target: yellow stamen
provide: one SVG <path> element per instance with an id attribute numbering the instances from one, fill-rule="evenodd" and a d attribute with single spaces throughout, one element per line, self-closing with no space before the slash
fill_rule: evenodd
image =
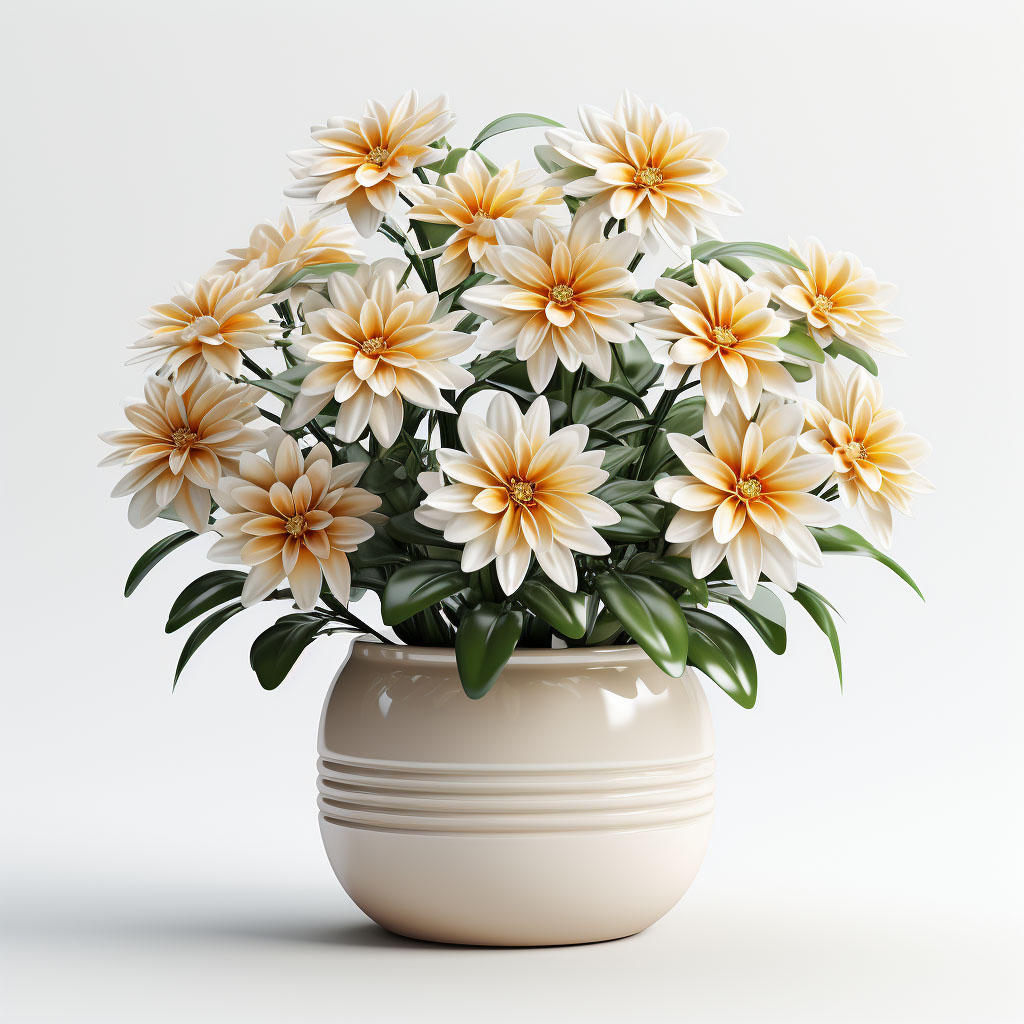
<path id="1" fill-rule="evenodd" d="M 189 429 L 186 425 L 175 429 L 172 433 L 171 439 L 176 449 L 189 449 L 197 440 L 197 434 Z"/>
<path id="2" fill-rule="evenodd" d="M 818 294 L 815 298 L 813 308 L 818 311 L 824 313 L 830 312 L 833 308 L 834 303 L 831 298 L 823 294 Z"/>
<path id="3" fill-rule="evenodd" d="M 737 339 L 729 328 L 718 326 L 712 327 L 712 333 L 715 344 L 722 347 L 729 347 L 736 343 Z"/>
<path id="4" fill-rule="evenodd" d="M 388 149 L 380 146 L 374 146 L 367 154 L 366 161 L 380 167 L 387 161 L 389 154 Z"/>
<path id="5" fill-rule="evenodd" d="M 660 169 L 652 167 L 645 167 L 637 170 L 634 176 L 634 184 L 647 188 L 655 187 L 663 182 L 663 174 Z"/>
<path id="6" fill-rule="evenodd" d="M 297 538 L 302 536 L 307 531 L 307 522 L 304 515 L 298 514 L 288 519 L 285 524 L 286 532 L 292 537 Z"/>
<path id="7" fill-rule="evenodd" d="M 383 338 L 377 337 L 378 338 L 365 339 L 359 343 L 362 352 L 367 355 L 373 356 L 378 355 L 387 349 L 387 344 Z"/>
<path id="8" fill-rule="evenodd" d="M 532 504 L 534 499 L 534 487 L 532 483 L 512 477 L 509 482 L 508 490 L 512 500 L 521 505 L 526 506 Z"/>
<path id="9" fill-rule="evenodd" d="M 759 480 L 755 477 L 748 477 L 740 480 L 737 485 L 737 492 L 738 496 L 747 501 L 752 500 L 760 496 L 762 490 L 762 486 Z"/>
<path id="10" fill-rule="evenodd" d="M 862 460 L 867 457 L 867 449 L 863 443 L 852 441 L 844 446 L 844 451 L 847 457 L 853 461 Z"/>
<path id="11" fill-rule="evenodd" d="M 557 284 L 549 290 L 549 299 L 560 306 L 567 306 L 572 304 L 574 295 L 572 287 L 566 284 Z"/>

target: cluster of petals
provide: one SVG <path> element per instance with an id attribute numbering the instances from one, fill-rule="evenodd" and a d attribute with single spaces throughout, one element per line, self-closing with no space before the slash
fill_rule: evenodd
<path id="1" fill-rule="evenodd" d="M 819 240 L 811 238 L 803 249 L 790 240 L 789 251 L 807 266 L 806 270 L 782 264 L 774 264 L 751 279 L 751 286 L 768 288 L 780 308 L 780 314 L 790 320 L 804 318 L 812 336 L 823 348 L 837 338 L 864 350 L 885 354 L 902 355 L 902 350 L 888 339 L 888 335 L 898 329 L 902 321 L 884 307 L 896 291 L 893 285 L 882 282 L 850 252 L 828 253 Z"/>
<path id="2" fill-rule="evenodd" d="M 660 309 L 646 318 L 640 329 L 666 343 L 651 354 L 655 360 L 666 366 L 663 381 L 667 390 L 679 387 L 687 368 L 698 366 L 702 390 L 712 412 L 718 414 L 731 394 L 749 418 L 755 414 L 763 389 L 783 398 L 795 399 L 797 394 L 792 377 L 779 363 L 786 357 L 776 342 L 789 332 L 789 322 L 776 315 L 769 305 L 770 294 L 767 288 L 751 288 L 736 274 L 714 260 L 708 265 L 696 261 L 693 266 L 696 283 L 693 287 L 672 278 L 658 278 L 656 291 L 671 302 L 667 310 Z"/>
<path id="3" fill-rule="evenodd" d="M 805 418 L 798 404 L 764 403 L 756 422 L 750 421 L 731 403 L 718 416 L 706 411 L 703 428 L 710 451 L 683 434 L 668 434 L 668 441 L 690 475 L 659 478 L 654 487 L 659 497 L 680 507 L 666 530 L 667 542 L 688 545 L 693 571 L 699 577 L 705 577 L 725 559 L 741 593 L 752 598 L 761 573 L 788 591 L 796 589 L 796 561 L 821 566 L 821 552 L 807 526 L 832 526 L 839 518 L 837 506 L 807 492 L 826 480 L 832 472 L 832 459 L 822 455 L 798 454 L 798 438 Z"/>
<path id="4" fill-rule="evenodd" d="M 592 107 L 580 107 L 579 116 L 583 133 L 560 128 L 547 132 L 548 143 L 570 165 L 553 176 L 552 181 L 561 184 L 567 194 L 587 200 L 581 215 L 588 218 L 625 220 L 627 230 L 640 236 L 648 246 L 657 234 L 675 251 L 683 256 L 700 235 L 720 237 L 711 215 L 740 213 L 739 204 L 716 185 L 727 174 L 718 157 L 729 138 L 723 129 L 696 130 L 680 114 L 666 114 L 659 106 L 647 104 L 626 91 L 611 115 Z"/>
<path id="5" fill-rule="evenodd" d="M 629 297 L 635 289 L 634 277 L 627 268 L 636 252 L 639 238 L 626 232 L 603 239 L 599 222 L 576 219 L 566 234 L 538 220 L 531 231 L 515 222 L 498 225 L 499 244 L 488 253 L 489 264 L 500 281 L 467 289 L 460 298 L 463 306 L 490 321 L 478 330 L 478 346 L 486 352 L 514 347 L 517 358 L 526 362 L 530 382 L 536 391 L 543 391 L 559 363 L 574 372 L 582 364 L 603 380 L 609 380 L 612 358 L 611 345 L 630 341 L 636 336 L 632 325 L 646 316 L 647 308 Z"/>
<path id="6" fill-rule="evenodd" d="M 304 268 L 361 261 L 364 255 L 357 247 L 357 236 L 350 224 L 330 224 L 315 216 L 297 220 L 291 208 L 285 208 L 276 224 L 271 221 L 260 222 L 251 233 L 248 246 L 228 250 L 229 256 L 212 267 L 214 274 L 247 269 L 277 267 L 277 273 L 268 288 L 274 289 Z"/>
<path id="7" fill-rule="evenodd" d="M 437 457 L 444 476 L 453 482 L 444 485 L 441 474 L 422 474 L 419 481 L 428 494 L 414 516 L 424 525 L 443 531 L 446 540 L 463 545 L 462 569 L 473 573 L 494 561 L 501 589 L 509 595 L 520 587 L 535 555 L 541 571 L 563 589 L 574 592 L 579 584 L 573 551 L 594 555 L 608 554 L 610 547 L 594 528 L 618 523 L 620 517 L 607 503 L 590 493 L 607 479 L 608 473 L 600 468 L 603 451 L 584 451 L 590 431 L 579 423 L 551 432 L 549 406 L 545 397 L 536 398 L 524 416 L 509 394 L 495 393 L 484 418 L 464 411 L 457 424 L 464 451 L 441 448 Z"/>
<path id="8" fill-rule="evenodd" d="M 286 578 L 296 603 L 302 611 L 312 610 L 319 598 L 324 579 L 336 599 L 347 604 L 351 585 L 351 571 L 347 555 L 373 535 L 381 498 L 355 485 L 369 463 L 359 462 L 333 466 L 329 449 L 321 442 L 304 457 L 295 439 L 276 431 L 268 447 L 269 461 L 249 452 L 242 455 L 239 478 L 225 479 L 216 493 L 218 503 L 229 514 L 217 520 L 214 527 L 222 536 L 208 552 L 213 560 L 251 566 L 239 600 L 247 607 L 264 599 Z"/>
<path id="9" fill-rule="evenodd" d="M 132 362 L 155 362 L 173 372 L 175 388 L 180 394 L 197 381 L 207 366 L 233 377 L 240 376 L 243 364 L 242 352 L 271 345 L 278 329 L 256 312 L 271 303 L 271 298 L 264 293 L 277 275 L 276 267 L 204 274 L 193 287 L 184 285 L 170 301 L 151 307 L 151 313 L 138 321 L 150 332 L 131 347 L 144 352 Z"/>
<path id="10" fill-rule="evenodd" d="M 486 257 L 488 249 L 497 243 L 496 224 L 509 220 L 531 227 L 538 218 L 551 218 L 561 210 L 562 190 L 540 184 L 537 172 L 519 170 L 518 161 L 492 175 L 479 154 L 470 150 L 459 162 L 455 172 L 444 176 L 443 184 L 412 186 L 407 195 L 417 203 L 407 212 L 410 220 L 452 226 L 458 229 L 446 240 L 436 265 L 438 290 L 443 293 L 454 287 L 472 273 L 474 265 L 490 273 Z"/>
<path id="11" fill-rule="evenodd" d="M 315 200 L 318 212 L 344 206 L 362 237 L 372 236 L 396 201 L 400 190 L 416 183 L 415 169 L 438 159 L 438 151 L 429 144 L 440 139 L 456 120 L 443 95 L 421 106 L 416 91 L 409 91 L 389 109 L 376 100 L 369 101 L 361 118 L 340 117 L 328 119 L 327 124 L 311 129 L 316 148 L 292 152 L 288 155 L 296 165 L 290 170 L 298 182 L 284 191 L 287 196 Z"/>
<path id="12" fill-rule="evenodd" d="M 125 414 L 134 429 L 108 431 L 99 436 L 114 449 L 100 465 L 124 464 L 130 468 L 111 492 L 114 497 L 133 494 L 128 511 L 129 523 L 138 528 L 152 522 L 161 512 L 173 505 L 174 515 L 196 533 L 206 531 L 211 511 L 211 491 L 219 485 L 223 473 L 236 473 L 241 453 L 262 449 L 266 442 L 264 431 L 248 425 L 260 416 L 255 404 L 261 393 L 255 388 L 218 379 L 208 371 L 182 393 L 176 391 L 167 377 L 152 376 L 146 380 L 144 401 L 127 404 Z"/>
<path id="13" fill-rule="evenodd" d="M 859 507 L 866 521 L 883 546 L 889 547 L 892 539 L 894 508 L 909 516 L 912 494 L 930 491 L 933 485 L 913 469 L 913 464 L 929 452 L 930 446 L 921 436 L 905 432 L 903 417 L 898 411 L 884 408 L 882 389 L 879 381 L 857 366 L 845 383 L 830 359 L 816 372 L 816 400 L 803 403 L 809 429 L 800 438 L 802 447 L 811 452 L 822 452 L 832 457 L 834 473 L 844 504 Z"/>
<path id="14" fill-rule="evenodd" d="M 309 360 L 322 364 L 309 372 L 282 425 L 287 429 L 297 429 L 315 416 L 334 398 L 339 404 L 335 433 L 345 443 L 356 441 L 368 425 L 376 438 L 385 448 L 393 444 L 401 431 L 404 412 L 403 400 L 422 408 L 455 412 L 441 392 L 466 387 L 475 380 L 469 371 L 449 360 L 471 346 L 473 336 L 453 330 L 465 313 L 448 314 L 433 320 L 439 303 L 436 293 L 418 293 L 396 284 L 402 266 L 395 261 L 384 260 L 372 265 L 361 265 L 353 275 L 338 272 L 328 277 L 326 297 L 312 291 L 304 302 L 304 316 L 310 333 L 298 340 Z"/>

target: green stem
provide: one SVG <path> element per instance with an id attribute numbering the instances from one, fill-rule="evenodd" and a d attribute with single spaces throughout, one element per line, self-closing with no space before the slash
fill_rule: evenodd
<path id="1" fill-rule="evenodd" d="M 240 352 L 243 364 L 260 378 L 265 380 L 270 379 L 272 375 L 248 356 L 245 352 Z"/>
<path id="2" fill-rule="evenodd" d="M 376 637 L 385 643 L 393 645 L 394 642 L 366 623 L 352 612 L 333 596 L 321 594 L 321 599 L 335 614 L 340 619 Z"/>

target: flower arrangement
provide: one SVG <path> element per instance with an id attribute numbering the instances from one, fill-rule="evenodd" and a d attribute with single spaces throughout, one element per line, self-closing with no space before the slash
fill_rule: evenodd
<path id="1" fill-rule="evenodd" d="M 783 594 L 801 605 L 830 640 L 841 679 L 841 659 L 830 603 L 798 578 L 798 563 L 821 565 L 823 552 L 867 554 L 917 586 L 886 554 L 840 520 L 841 508 L 857 508 L 883 548 L 891 542 L 894 509 L 908 514 L 911 496 L 930 487 L 913 467 L 928 448 L 883 401 L 874 355 L 900 353 L 889 337 L 900 323 L 887 309 L 890 291 L 855 256 L 822 247 L 722 241 L 716 219 L 740 209 L 720 187 L 725 136 L 625 94 L 612 114 L 584 106 L 577 132 L 541 116 L 514 113 L 493 121 L 464 149 L 447 141 L 455 121 L 444 96 L 425 104 L 411 91 L 390 108 L 371 101 L 362 117 L 334 118 L 312 131 L 313 148 L 292 154 L 294 183 L 285 193 L 312 205 L 256 227 L 249 241 L 143 319 L 140 359 L 153 364 L 141 400 L 125 407 L 130 428 L 101 435 L 127 470 L 112 493 L 132 496 L 127 518 L 137 528 L 163 517 L 185 525 L 144 553 L 127 578 L 126 595 L 169 553 L 200 535 L 216 534 L 209 558 L 245 568 L 213 570 L 188 584 L 169 610 L 169 633 L 203 616 L 183 647 L 174 681 L 200 645 L 227 620 L 258 602 L 284 600 L 295 606 L 253 642 L 250 661 L 264 688 L 279 686 L 303 649 L 319 636 L 350 630 L 395 642 L 357 616 L 352 603 L 371 592 L 399 643 L 453 647 L 466 694 L 484 696 L 516 648 L 636 643 L 671 676 L 694 665 L 746 708 L 756 701 L 756 664 L 745 635 L 717 611 L 732 608 L 776 655 L 787 646 Z M 535 170 L 493 165 L 484 144 L 502 132 L 546 127 Z M 377 234 L 396 247 L 395 255 L 369 261 L 357 246 Z M 665 268 L 645 289 L 636 277 L 644 263 Z M 814 393 L 801 398 L 796 385 L 813 381 Z"/>

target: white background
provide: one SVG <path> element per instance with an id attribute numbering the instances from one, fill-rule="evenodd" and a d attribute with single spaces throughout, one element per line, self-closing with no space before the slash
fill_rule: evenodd
<path id="1" fill-rule="evenodd" d="M 1021 894 L 1021 554 L 1020 31 L 1011 3 L 584 3 L 97 2 L 21 4 L 5 15 L 3 217 L 3 676 L 0 727 L 0 1017 L 12 1021 L 423 1020 L 958 1021 L 1020 1020 Z M 845 613 L 846 694 L 840 695 L 825 638 L 795 609 L 785 658 L 762 651 L 758 708 L 747 713 L 712 691 L 718 739 L 717 829 L 704 869 L 680 906 L 646 934 L 600 947 L 514 951 L 448 949 L 395 939 L 366 922 L 336 884 L 321 849 L 314 806 L 314 735 L 323 694 L 346 645 L 339 637 L 312 647 L 278 693 L 262 693 L 247 666 L 247 645 L 273 609 L 236 618 L 202 649 L 172 696 L 169 679 L 184 635 L 161 631 L 171 599 L 203 567 L 203 540 L 167 559 L 129 602 L 120 593 L 129 565 L 169 524 L 133 532 L 122 502 L 107 499 L 118 473 L 98 470 L 98 431 L 121 426 L 120 399 L 142 392 L 139 368 L 122 366 L 137 317 L 283 206 L 287 150 L 306 146 L 306 127 L 330 115 L 358 112 L 369 95 L 390 102 L 409 86 L 450 93 L 463 145 L 492 117 L 515 110 L 543 112 L 573 126 L 578 101 L 610 108 L 623 86 L 705 125 L 729 128 L 727 185 L 747 212 L 722 224 L 728 237 L 782 242 L 814 232 L 831 248 L 850 248 L 900 289 L 895 308 L 908 324 L 898 339 L 911 356 L 882 365 L 887 396 L 935 446 L 924 470 L 938 486 L 897 529 L 895 554 L 927 591 L 927 605 L 875 562 L 837 558 L 812 579 Z M 527 133 L 496 139 L 489 152 L 504 160 L 542 140 Z"/>

